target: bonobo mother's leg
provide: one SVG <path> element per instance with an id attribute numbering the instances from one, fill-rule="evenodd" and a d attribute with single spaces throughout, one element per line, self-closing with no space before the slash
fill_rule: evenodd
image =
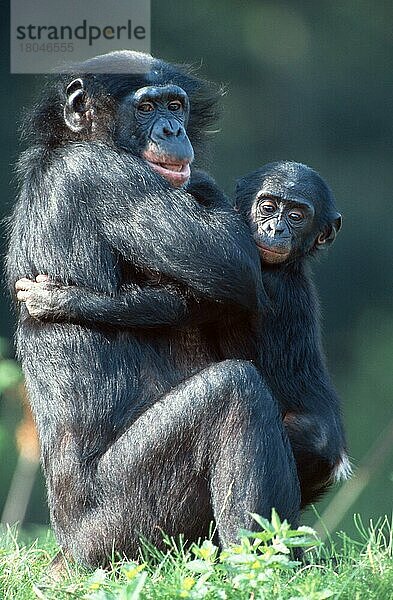
<path id="1" fill-rule="evenodd" d="M 159 544 L 163 530 L 172 535 L 184 533 L 186 539 L 191 540 L 206 532 L 209 520 L 216 519 L 219 540 L 224 544 L 236 540 L 239 527 L 255 527 L 247 512 L 256 512 L 269 518 L 273 505 L 282 517 L 297 525 L 300 497 L 295 464 L 278 408 L 254 367 L 246 361 L 226 361 L 209 367 L 182 383 L 139 416 L 100 459 L 97 466 L 97 484 L 100 490 L 100 504 L 80 519 L 77 531 L 70 531 L 66 544 L 73 554 L 89 565 L 102 563 L 115 547 L 128 548 L 129 557 L 136 556 L 139 534 Z"/>

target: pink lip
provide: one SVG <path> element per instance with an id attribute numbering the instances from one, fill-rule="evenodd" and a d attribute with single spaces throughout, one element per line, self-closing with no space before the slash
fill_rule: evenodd
<path id="1" fill-rule="evenodd" d="M 164 161 L 154 162 L 149 160 L 145 157 L 147 162 L 151 167 L 155 171 L 166 179 L 171 185 L 175 187 L 179 187 L 185 183 L 186 183 L 190 176 L 190 166 L 189 162 L 182 163 L 173 161 L 174 162 Z M 171 166 L 176 168 L 180 170 L 174 170 L 170 168 Z"/>
<path id="2" fill-rule="evenodd" d="M 289 252 L 285 250 L 283 251 L 276 249 L 274 249 L 268 248 L 262 245 L 257 243 L 257 245 L 262 251 L 267 252 L 273 254 L 281 255 L 285 255 L 289 253 Z"/>
<path id="3" fill-rule="evenodd" d="M 284 263 L 287 259 L 290 254 L 290 250 L 284 251 L 280 249 L 271 249 L 257 243 L 257 245 L 262 261 L 267 264 L 277 264 Z"/>

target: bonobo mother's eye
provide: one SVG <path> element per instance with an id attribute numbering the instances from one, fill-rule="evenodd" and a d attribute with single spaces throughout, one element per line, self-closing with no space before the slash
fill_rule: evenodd
<path id="1" fill-rule="evenodd" d="M 271 200 L 267 200 L 260 203 L 259 208 L 262 213 L 268 215 L 274 214 L 277 208 L 275 203 Z"/>
<path id="2" fill-rule="evenodd" d="M 142 102 L 137 106 L 138 111 L 143 112 L 145 113 L 154 111 L 154 105 L 150 102 Z"/>
<path id="3" fill-rule="evenodd" d="M 300 210 L 296 210 L 298 209 L 290 211 L 288 215 L 289 219 L 295 223 L 299 223 L 304 220 L 305 216 L 303 212 Z"/>
<path id="4" fill-rule="evenodd" d="M 171 101 L 168 105 L 168 109 L 173 112 L 175 112 L 182 109 L 182 105 L 181 102 L 176 100 L 177 101 Z"/>

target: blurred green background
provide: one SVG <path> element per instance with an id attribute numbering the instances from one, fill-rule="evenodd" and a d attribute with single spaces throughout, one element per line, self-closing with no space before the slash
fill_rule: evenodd
<path id="1" fill-rule="evenodd" d="M 227 192 L 232 192 L 235 178 L 269 161 L 284 158 L 304 162 L 317 169 L 333 188 L 344 219 L 343 230 L 328 256 L 314 267 L 323 309 L 324 341 L 333 378 L 342 397 L 350 451 L 355 466 L 364 464 L 360 478 L 338 495 L 336 487 L 318 507 L 319 513 L 331 506 L 332 524 L 353 533 L 352 513 L 359 512 L 365 521 L 392 512 L 393 484 L 393 463 L 392 434 L 386 433 L 386 427 L 392 427 L 393 410 L 392 393 L 393 318 L 391 309 L 393 285 L 392 253 L 393 125 L 393 4 L 368 0 L 342 0 L 326 2 L 249 0 L 245 3 L 229 0 L 186 2 L 178 0 L 152 0 L 152 53 L 168 60 L 200 65 L 202 75 L 227 86 L 219 132 L 215 138 L 210 170 Z M 1 127 L 0 217 L 9 214 L 15 195 L 12 166 L 18 153 L 17 123 L 22 109 L 29 104 L 41 81 L 38 77 L 9 75 L 8 37 L 9 23 L 7 8 L 2 4 L 0 15 L 2 44 L 0 97 Z M 0 348 L 0 513 L 7 497 L 17 462 L 15 430 L 22 417 L 21 387 L 15 386 L 18 376 L 13 364 L 3 360 L 12 356 L 13 319 L 4 285 L 2 285 L 0 313 L 2 342 Z M 42 479 L 36 476 L 32 496 L 27 508 L 25 523 L 44 523 L 47 519 Z M 315 516 L 308 514 L 304 519 L 312 523 Z M 5 246 L 2 234 L 2 256 Z"/>

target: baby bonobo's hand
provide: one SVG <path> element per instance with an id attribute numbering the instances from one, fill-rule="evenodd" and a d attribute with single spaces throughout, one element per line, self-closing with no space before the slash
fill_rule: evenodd
<path id="1" fill-rule="evenodd" d="M 27 278 L 22 278 L 16 282 L 15 287 L 17 294 L 17 298 L 20 302 L 24 302 L 29 313 L 33 318 L 40 319 L 44 319 L 54 315 L 58 309 L 61 302 L 61 288 L 56 284 L 50 281 L 48 275 L 38 275 L 35 281 Z"/>

